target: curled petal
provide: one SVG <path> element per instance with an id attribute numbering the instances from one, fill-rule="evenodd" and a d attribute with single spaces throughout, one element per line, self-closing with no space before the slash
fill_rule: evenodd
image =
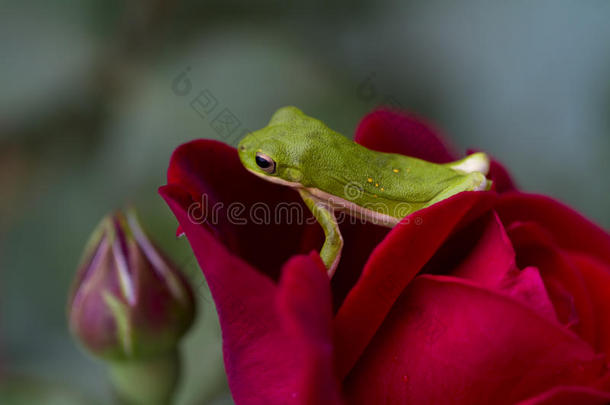
<path id="1" fill-rule="evenodd" d="M 451 271 L 451 275 L 462 278 L 469 279 L 483 286 L 494 288 L 501 284 L 510 273 L 516 272 L 515 252 L 503 226 L 495 212 L 490 212 L 475 223 L 454 236 L 451 242 L 455 243 L 466 240 L 468 236 L 476 237 L 471 246 L 465 247 L 458 245 L 453 248 L 457 250 L 461 250 L 467 253 L 466 257 Z"/>
<path id="2" fill-rule="evenodd" d="M 522 267 L 533 266 L 538 268 L 542 277 L 559 319 L 563 323 L 569 326 L 584 339 L 593 344 L 595 340 L 598 324 L 595 320 L 595 312 L 590 293 L 579 270 L 553 240 L 553 235 L 536 222 L 515 222 L 507 229 L 516 251 L 518 264 Z M 570 301 L 565 301 L 567 292 Z"/>
<path id="3" fill-rule="evenodd" d="M 470 226 L 453 236 L 450 245 L 474 236 L 475 242 L 465 250 L 468 254 L 456 267 L 444 265 L 454 269 L 449 273 L 453 276 L 471 280 L 481 286 L 502 292 L 525 304 L 549 320 L 557 321 L 557 319 L 553 305 L 546 291 L 545 286 L 537 268 L 531 266 L 519 271 L 516 265 L 514 249 L 508 236 L 496 213 L 491 212 L 477 220 L 476 224 Z"/>
<path id="4" fill-rule="evenodd" d="M 559 248 L 587 253 L 610 265 L 610 234 L 572 209 L 546 196 L 514 192 L 508 192 L 501 195 L 495 208 L 503 222 L 507 227 L 512 223 L 518 221 L 522 222 L 529 221 L 536 222 L 550 234 Z"/>

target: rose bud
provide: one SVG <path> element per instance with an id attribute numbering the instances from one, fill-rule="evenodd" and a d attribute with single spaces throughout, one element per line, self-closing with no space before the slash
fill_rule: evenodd
<path id="1" fill-rule="evenodd" d="M 113 382 L 120 395 L 136 403 L 163 401 L 173 390 L 178 374 L 177 344 L 193 322 L 195 311 L 194 297 L 191 289 L 184 277 L 157 249 L 145 235 L 133 211 L 128 211 L 125 215 L 119 212 L 103 219 L 94 232 L 88 243 L 73 286 L 69 301 L 68 315 L 71 332 L 89 352 L 109 362 Z M 148 386 L 146 393 L 130 393 L 134 385 Z M 148 383 L 143 385 L 143 381 L 148 376 Z"/>

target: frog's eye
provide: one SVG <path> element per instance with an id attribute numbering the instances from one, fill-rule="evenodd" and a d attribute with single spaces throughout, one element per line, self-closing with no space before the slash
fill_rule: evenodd
<path id="1" fill-rule="evenodd" d="M 264 171 L 270 174 L 274 173 L 276 168 L 276 164 L 275 161 L 268 156 L 264 154 L 259 152 L 258 154 L 257 152 L 255 159 L 257 166 L 258 166 Z"/>

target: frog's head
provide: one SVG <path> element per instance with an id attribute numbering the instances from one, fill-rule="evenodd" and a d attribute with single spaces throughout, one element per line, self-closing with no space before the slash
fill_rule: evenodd
<path id="1" fill-rule="evenodd" d="M 303 159 L 307 159 L 307 152 L 311 144 L 312 137 L 330 130 L 321 122 L 304 114 L 295 107 L 284 107 L 275 112 L 267 126 L 259 130 L 247 134 L 238 145 L 238 151 L 242 164 L 251 172 L 272 182 L 294 187 L 302 185 L 304 180 L 302 171 Z"/>

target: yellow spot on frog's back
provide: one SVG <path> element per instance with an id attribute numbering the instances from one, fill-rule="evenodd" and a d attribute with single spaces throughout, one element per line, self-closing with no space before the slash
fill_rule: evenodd
<path id="1" fill-rule="evenodd" d="M 374 194 L 373 197 L 376 198 L 379 196 L 376 194 Z"/>
<path id="2" fill-rule="evenodd" d="M 411 168 L 407 168 L 406 172 L 407 170 L 407 173 L 409 173 L 411 172 Z"/>
<path id="3" fill-rule="evenodd" d="M 379 187 L 379 183 L 375 183 L 375 187 Z"/>
<path id="4" fill-rule="evenodd" d="M 262 152 L 262 149 L 258 148 L 260 149 L 257 149 L 257 152 Z"/>
<path id="5" fill-rule="evenodd" d="M 384 191 L 384 188 L 382 187 L 379 189 L 382 191 Z"/>
<path id="6" fill-rule="evenodd" d="M 367 181 L 367 182 L 372 183 L 373 179 L 372 178 L 368 178 Z"/>
<path id="7" fill-rule="evenodd" d="M 399 171 L 399 169 L 395 168 L 393 170 L 394 173 L 398 173 Z"/>

